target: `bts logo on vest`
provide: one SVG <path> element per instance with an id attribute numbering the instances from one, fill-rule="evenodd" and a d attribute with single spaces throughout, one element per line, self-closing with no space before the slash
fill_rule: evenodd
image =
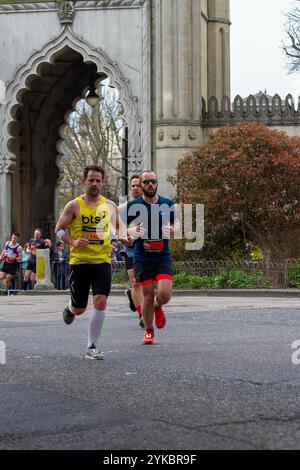
<path id="1" fill-rule="evenodd" d="M 101 216 L 95 216 L 97 217 L 92 216 L 88 217 L 89 216 L 82 215 L 82 223 L 85 225 L 93 224 L 91 225 L 99 224 L 103 218 L 99 217 Z"/>

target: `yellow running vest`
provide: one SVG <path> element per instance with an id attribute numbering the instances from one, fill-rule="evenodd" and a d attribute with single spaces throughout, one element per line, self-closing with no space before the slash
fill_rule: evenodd
<path id="1" fill-rule="evenodd" d="M 79 207 L 79 215 L 72 222 L 70 228 L 70 234 L 73 239 L 84 238 L 89 239 L 89 245 L 82 248 L 75 248 L 70 245 L 70 265 L 91 264 L 111 263 L 111 248 L 109 236 L 110 227 L 109 226 L 110 216 L 105 197 L 101 196 L 101 200 L 98 206 L 93 208 L 87 205 L 82 198 L 85 196 L 79 196 L 77 200 Z"/>

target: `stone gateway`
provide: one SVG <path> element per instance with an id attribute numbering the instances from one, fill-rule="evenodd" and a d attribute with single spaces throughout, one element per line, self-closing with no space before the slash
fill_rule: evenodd
<path id="1" fill-rule="evenodd" d="M 187 152 L 205 141 L 208 128 L 214 120 L 210 120 L 205 105 L 211 97 L 220 103 L 224 96 L 230 96 L 230 27 L 229 0 L 161 0 L 21 1 L 0 1 L 0 78 L 6 94 L 0 103 L 0 244 L 8 239 L 13 229 L 18 230 L 24 240 L 29 238 L 33 227 L 44 226 L 57 218 L 57 189 L 60 177 L 59 168 L 63 130 L 68 116 L 78 100 L 82 99 L 89 83 L 90 66 L 96 67 L 97 80 L 110 79 L 111 86 L 117 88 L 125 122 L 128 129 L 128 152 L 129 174 L 150 168 L 154 169 L 159 176 L 160 191 L 170 197 L 175 191 L 166 178 L 174 173 L 178 160 Z M 212 114 L 217 115 L 213 101 Z"/>

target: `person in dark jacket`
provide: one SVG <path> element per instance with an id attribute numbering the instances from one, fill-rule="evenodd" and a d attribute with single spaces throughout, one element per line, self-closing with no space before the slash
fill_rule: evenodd
<path id="1" fill-rule="evenodd" d="M 68 252 L 65 248 L 65 245 L 63 241 L 58 241 L 54 250 L 52 254 L 53 269 L 54 275 L 54 280 L 55 288 L 59 290 L 66 290 L 66 281 L 68 273 Z"/>

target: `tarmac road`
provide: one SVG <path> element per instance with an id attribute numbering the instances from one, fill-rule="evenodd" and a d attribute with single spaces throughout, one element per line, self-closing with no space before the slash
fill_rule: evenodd
<path id="1" fill-rule="evenodd" d="M 61 313 L 66 302 L 67 296 L 18 296 L 0 297 L 0 339 L 6 344 L 6 364 L 0 364 L 0 449 L 137 449 L 150 450 L 247 449 L 300 449 L 300 365 L 292 364 L 292 343 L 300 338 L 299 298 L 175 297 L 166 309 L 168 326 L 163 330 L 156 332 L 156 345 L 142 346 L 143 331 L 138 327 L 137 315 L 129 311 L 126 298 L 111 295 L 105 327 L 100 347 L 106 358 L 102 361 L 89 361 L 84 358 L 87 336 L 88 314 L 76 319 L 70 327 L 62 322 Z"/>

